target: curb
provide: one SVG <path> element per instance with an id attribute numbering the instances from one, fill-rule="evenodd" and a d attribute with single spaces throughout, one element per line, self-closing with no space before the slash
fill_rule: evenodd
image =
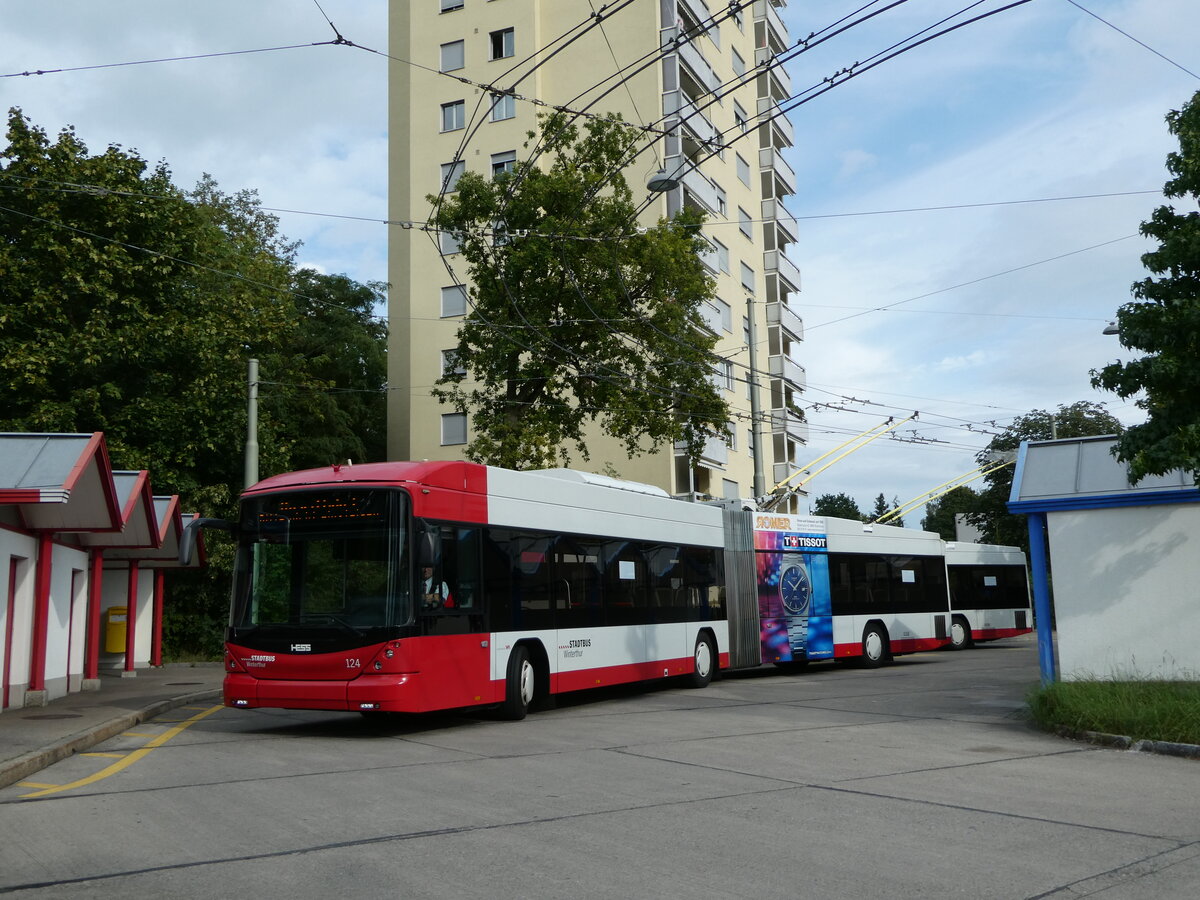
<path id="1" fill-rule="evenodd" d="M 216 688 L 158 701 L 139 710 L 112 718 L 86 730 L 75 733 L 57 742 L 23 754 L 0 763 L 0 789 L 20 781 L 58 761 L 90 748 L 139 724 L 172 709 L 192 703 L 208 701 L 221 698 L 221 688 Z"/>
<path id="2" fill-rule="evenodd" d="M 1081 731 L 1062 726 L 1055 729 L 1055 733 L 1062 737 L 1120 750 L 1154 753 L 1192 759 L 1200 759 L 1200 745 L 1151 740 L 1135 740 L 1128 736 L 1110 734 L 1091 731 Z"/>

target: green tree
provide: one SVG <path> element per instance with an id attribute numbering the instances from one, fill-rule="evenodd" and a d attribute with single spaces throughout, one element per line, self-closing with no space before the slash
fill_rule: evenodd
<path id="1" fill-rule="evenodd" d="M 1191 472 L 1200 486 L 1200 325 L 1200 211 L 1177 213 L 1172 205 L 1155 208 L 1150 220 L 1141 224 L 1141 234 L 1158 240 L 1160 247 L 1142 256 L 1143 265 L 1154 275 L 1131 286 L 1136 301 L 1123 305 L 1117 315 L 1120 343 L 1126 348 L 1143 351 L 1148 354 L 1125 363 L 1115 362 L 1092 372 L 1092 385 L 1115 393 L 1125 400 L 1137 396 L 1136 405 L 1148 412 L 1147 420 L 1126 430 L 1116 445 L 1118 458 L 1128 463 L 1133 480 L 1179 468 Z M 1167 168 L 1173 177 L 1163 187 L 1168 198 L 1200 200 L 1200 91 L 1180 110 L 1170 112 L 1166 118 L 1170 132 L 1179 139 L 1180 150 L 1167 155 Z"/>
<path id="2" fill-rule="evenodd" d="M 1045 440 L 1099 435 L 1120 434 L 1122 424 L 1100 404 L 1087 401 L 1079 401 L 1069 405 L 1060 405 L 1056 411 L 1036 410 L 1017 418 L 1001 433 L 996 435 L 976 458 L 980 466 L 993 466 L 1007 456 L 1013 460 L 1022 440 Z M 980 492 L 978 510 L 968 513 L 968 521 L 982 530 L 984 542 L 1022 547 L 1028 552 L 1027 518 L 1007 512 L 1007 504 L 1011 491 L 1014 468 L 1009 465 L 994 470 L 984 477 L 986 486 Z"/>
<path id="3" fill-rule="evenodd" d="M 871 522 L 876 522 L 883 516 L 900 506 L 898 497 L 894 496 L 890 504 L 886 499 L 882 491 L 875 499 L 874 507 L 869 515 L 864 517 L 864 521 Z M 889 519 L 886 524 L 898 527 L 903 527 L 903 516 L 896 516 Z"/>
<path id="4" fill-rule="evenodd" d="M 93 156 L 70 127 L 53 140 L 15 109 L 8 114 L 7 144 L 0 159 L 0 421 L 0 431 L 104 432 L 114 467 L 149 470 L 157 493 L 179 493 L 186 509 L 228 517 L 241 486 L 248 358 L 260 358 L 269 389 L 263 392 L 259 421 L 260 467 L 266 473 L 292 469 L 294 460 L 381 456 L 382 413 L 365 413 L 366 391 L 382 388 L 380 327 L 364 325 L 363 311 L 378 297 L 378 289 L 294 271 L 295 246 L 279 233 L 277 219 L 262 211 L 252 190 L 224 195 L 206 175 L 190 193 L 173 186 L 165 162 L 154 166 L 115 145 Z M 208 571 L 176 574 L 164 619 L 168 650 L 219 651 L 232 553 L 222 534 L 210 533 Z M 334 310 L 328 303 L 348 304 L 348 311 Z"/>
<path id="5" fill-rule="evenodd" d="M 828 494 L 818 495 L 813 504 L 812 511 L 814 515 L 826 516 L 863 521 L 864 517 L 855 500 L 846 493 Z"/>
<path id="6" fill-rule="evenodd" d="M 466 373 L 444 375 L 433 393 L 443 402 L 470 415 L 473 433 L 466 455 L 474 460 L 518 469 L 563 464 L 573 450 L 588 459 L 584 430 L 594 423 L 621 441 L 630 456 L 656 451 L 668 442 L 682 441 L 695 461 L 709 436 L 725 432 L 730 411 L 711 381 L 716 337 L 701 324 L 701 306 L 714 298 L 715 286 L 698 257 L 708 246 L 699 233 L 700 216 L 689 210 L 646 230 L 636 228 L 636 207 L 619 165 L 638 133 L 612 120 L 590 120 L 581 129 L 560 113 L 540 118 L 538 138 L 544 149 L 542 166 L 528 160 L 490 180 L 467 171 L 433 216 L 436 226 L 457 236 L 470 278 L 471 310 L 457 334 L 456 362 Z"/>
<path id="7" fill-rule="evenodd" d="M 386 285 L 375 282 L 361 285 L 344 275 L 327 275 L 303 268 L 294 275 L 293 285 L 298 315 L 295 331 L 281 357 L 263 360 L 259 375 L 265 383 L 259 395 L 276 420 L 287 423 L 291 444 L 290 467 L 296 469 L 324 466 L 343 461 L 370 462 L 386 460 L 386 324 L 375 312 L 384 301 Z M 302 372 L 303 382 L 279 391 L 272 383 L 274 369 L 284 372 Z"/>
<path id="8" fill-rule="evenodd" d="M 980 494 L 972 488 L 964 485 L 953 489 L 940 497 L 926 503 L 926 513 L 921 522 L 921 529 L 938 533 L 945 541 L 956 541 L 956 515 L 976 512 L 980 503 Z"/>

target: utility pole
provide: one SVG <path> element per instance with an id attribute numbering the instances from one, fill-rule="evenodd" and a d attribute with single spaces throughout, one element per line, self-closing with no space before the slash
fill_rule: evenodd
<path id="1" fill-rule="evenodd" d="M 257 404 L 259 379 L 257 359 L 250 358 L 248 368 L 248 386 L 247 431 L 244 462 L 244 487 L 248 488 L 259 481 L 259 454 Z"/>
<path id="2" fill-rule="evenodd" d="M 766 493 L 763 459 L 763 443 L 761 439 L 761 421 L 758 372 L 756 361 L 756 331 L 753 295 L 748 295 L 746 301 L 748 324 L 748 338 L 751 427 L 753 438 L 753 496 L 758 499 Z"/>

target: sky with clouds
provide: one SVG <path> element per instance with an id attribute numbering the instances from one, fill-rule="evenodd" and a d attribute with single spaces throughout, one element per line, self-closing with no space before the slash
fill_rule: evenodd
<path id="1" fill-rule="evenodd" d="M 1136 232 L 1161 199 L 1166 154 L 1177 147 L 1163 121 L 1200 87 L 1200 53 L 1200 0 L 1035 0 L 923 44 L 792 110 L 797 145 L 788 155 L 801 189 L 786 204 L 800 222 L 800 242 L 789 251 L 803 274 L 804 359 L 809 381 L 809 411 L 812 459 L 891 415 L 921 414 L 896 433 L 907 440 L 879 439 L 812 480 L 812 494 L 847 492 L 867 509 L 878 492 L 904 501 L 972 469 L 990 431 L 1023 413 L 1081 400 L 1104 401 L 1127 424 L 1141 420 L 1138 409 L 1091 389 L 1087 372 L 1125 353 L 1102 329 L 1144 273 L 1138 257 L 1151 247 Z M 303 241 L 302 262 L 364 281 L 386 279 L 386 59 L 388 9 L 381 0 L 207 0 L 203 4 L 174 0 L 1 0 L 0 103 L 21 110 L 52 135 L 69 123 L 95 153 L 114 142 L 170 164 L 179 185 L 190 186 L 206 171 L 228 192 L 252 187 L 279 216 L 284 234 Z M 876 54 L 968 6 L 970 1 L 912 0 L 797 56 L 787 67 L 797 92 Z M 862 0 L 793 0 L 782 13 L 793 39 L 822 30 L 863 6 Z M 146 65 L 112 66 L 123 62 L 278 47 L 287 49 Z M 321 9 L 356 47 L 327 44 L 336 36 Z M 1002 0 L 986 0 L 966 16 L 1003 6 Z"/>

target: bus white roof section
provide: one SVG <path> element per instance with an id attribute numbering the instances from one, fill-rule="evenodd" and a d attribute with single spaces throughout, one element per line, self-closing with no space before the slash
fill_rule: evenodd
<path id="1" fill-rule="evenodd" d="M 714 547 L 724 547 L 722 511 L 718 508 L 673 499 L 655 489 L 650 493 L 636 489 L 636 484 L 598 476 L 584 478 L 550 475 L 546 472 L 565 472 L 570 470 L 518 471 L 487 467 L 489 525 L 540 528 L 567 534 L 578 534 Z"/>
<path id="2" fill-rule="evenodd" d="M 566 468 L 550 468 L 552 469 L 527 470 L 529 474 L 559 479 L 578 484 L 587 484 L 661 497 L 669 499 L 669 494 L 664 490 L 655 486 L 639 482 L 625 481 L 608 476 Z"/>
<path id="3" fill-rule="evenodd" d="M 1026 560 L 1024 552 L 1020 548 L 1006 545 L 996 545 L 961 542 L 945 542 L 946 562 L 953 565 L 1000 565 L 1025 564 Z"/>

